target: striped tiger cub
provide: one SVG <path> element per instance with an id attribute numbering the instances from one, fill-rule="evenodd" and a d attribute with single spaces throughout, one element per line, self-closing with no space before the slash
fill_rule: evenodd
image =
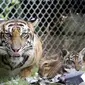
<path id="1" fill-rule="evenodd" d="M 30 73 L 31 75 L 31 70 L 33 69 L 34 65 L 39 65 L 39 62 L 42 56 L 42 45 L 40 40 L 36 34 L 34 33 L 36 20 L 33 22 L 31 22 L 31 20 L 27 22 L 27 21 L 16 19 L 11 19 L 13 20 L 9 20 L 0 22 L 0 76 L 9 75 L 15 75 L 20 74 L 21 77 L 25 77 L 29 75 Z"/>
<path id="2" fill-rule="evenodd" d="M 38 72 L 40 77 L 45 78 L 52 78 L 56 76 L 54 75 L 61 74 L 63 73 L 63 66 L 64 62 L 62 56 L 62 54 L 59 49 L 58 52 L 56 54 L 49 56 L 43 57 L 40 61 L 39 68 L 39 72 Z"/>

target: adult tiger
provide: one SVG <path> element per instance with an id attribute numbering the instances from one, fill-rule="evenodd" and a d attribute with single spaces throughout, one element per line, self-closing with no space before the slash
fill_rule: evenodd
<path id="1" fill-rule="evenodd" d="M 42 45 L 39 38 L 37 36 L 34 32 L 34 26 L 35 26 L 34 22 L 29 21 L 27 22 L 23 20 L 13 20 L 15 19 L 12 20 L 4 21 L 0 23 L 0 75 L 15 75 L 19 73 L 23 77 L 27 76 L 31 71 L 31 70 L 36 63 L 37 67 L 42 56 Z"/>

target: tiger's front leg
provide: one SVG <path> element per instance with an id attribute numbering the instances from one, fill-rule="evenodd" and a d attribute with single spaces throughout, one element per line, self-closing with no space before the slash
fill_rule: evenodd
<path id="1" fill-rule="evenodd" d="M 23 78 L 28 77 L 26 76 L 31 76 L 32 71 L 33 67 L 34 66 L 29 66 L 31 67 L 27 67 L 21 70 L 20 73 L 20 77 Z"/>

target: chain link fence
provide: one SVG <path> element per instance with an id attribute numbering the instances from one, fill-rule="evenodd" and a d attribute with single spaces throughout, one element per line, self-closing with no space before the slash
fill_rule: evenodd
<path id="1" fill-rule="evenodd" d="M 59 48 L 64 48 L 70 51 L 79 51 L 83 48 L 85 47 L 85 0 L 0 0 L 0 17 L 8 19 L 15 19 L 15 18 L 27 20 L 31 17 L 35 17 L 39 18 L 39 21 L 38 26 L 35 30 L 37 34 L 38 35 L 39 35 L 42 41 L 43 47 L 43 51 L 45 56 L 47 55 L 51 55 L 55 53 L 58 47 Z"/>

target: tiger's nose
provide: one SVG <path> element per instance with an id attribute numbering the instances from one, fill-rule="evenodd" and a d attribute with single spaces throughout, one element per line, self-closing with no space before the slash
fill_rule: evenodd
<path id="1" fill-rule="evenodd" d="M 17 49 L 12 48 L 12 49 L 14 52 L 18 52 L 20 49 L 19 48 Z"/>

